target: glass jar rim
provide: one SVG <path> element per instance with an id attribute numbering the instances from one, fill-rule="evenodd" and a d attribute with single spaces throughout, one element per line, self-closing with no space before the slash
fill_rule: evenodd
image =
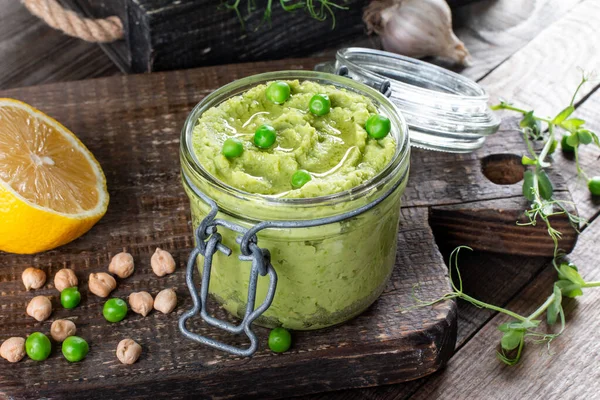
<path id="1" fill-rule="evenodd" d="M 338 49 L 334 61 L 317 64 L 314 68 L 319 71 L 341 73 L 374 88 L 386 86 L 390 88 L 390 99 L 404 115 L 410 130 L 412 146 L 426 149 L 461 153 L 474 151 L 482 146 L 486 137 L 496 132 L 500 124 L 500 118 L 488 107 L 488 96 L 484 89 L 474 81 L 464 76 L 424 61 L 380 50 L 356 47 Z"/>
<path id="2" fill-rule="evenodd" d="M 409 165 L 410 149 L 408 126 L 404 118 L 396 106 L 380 92 L 368 86 L 346 77 L 323 72 L 299 70 L 286 70 L 258 74 L 239 79 L 221 87 L 203 98 L 192 110 L 187 117 L 182 129 L 180 145 L 180 156 L 184 174 L 188 171 L 195 175 L 193 178 L 206 180 L 215 188 L 228 195 L 233 195 L 243 200 L 250 200 L 259 201 L 264 204 L 276 206 L 286 205 L 311 206 L 354 200 L 372 193 L 374 189 L 382 187 L 392 180 L 397 173 L 406 173 Z M 392 121 L 392 131 L 396 144 L 396 150 L 392 161 L 373 178 L 348 190 L 324 196 L 304 198 L 286 198 L 247 192 L 229 185 L 213 176 L 204 168 L 195 155 L 191 141 L 194 128 L 198 119 L 202 113 L 228 99 L 247 91 L 252 86 L 275 80 L 293 80 L 295 79 L 312 81 L 322 84 L 331 85 L 366 96 L 379 103 L 378 111 L 382 112 Z"/>

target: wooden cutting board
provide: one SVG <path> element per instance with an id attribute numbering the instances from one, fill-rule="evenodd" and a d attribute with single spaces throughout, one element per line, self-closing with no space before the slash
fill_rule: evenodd
<path id="1" fill-rule="evenodd" d="M 512 254 L 551 255 L 553 246 L 543 227 L 517 227 L 515 222 L 528 203 L 522 198 L 519 178 L 523 171 L 517 158 L 524 147 L 513 120 L 476 153 L 458 155 L 414 149 L 412 156 L 411 175 L 404 197 L 398 244 L 397 264 L 390 282 L 380 299 L 365 313 L 342 326 L 311 332 L 295 332 L 293 349 L 283 354 L 274 354 L 266 348 L 267 329 L 256 328 L 262 347 L 252 358 L 238 358 L 185 340 L 177 330 L 177 318 L 192 305 L 185 283 L 185 263 L 193 242 L 188 203 L 179 181 L 179 132 L 190 109 L 211 91 L 237 78 L 265 71 L 289 69 L 310 69 L 323 59 L 303 59 L 205 68 L 185 71 L 117 77 L 3 91 L 0 97 L 13 97 L 29 103 L 52 116 L 77 133 L 101 163 L 107 177 L 111 200 L 107 215 L 87 234 L 69 245 L 38 255 L 0 254 L 0 340 L 37 331 L 48 333 L 53 319 L 70 318 L 77 324 L 78 334 L 88 340 L 90 352 L 85 361 L 69 365 L 55 343 L 50 359 L 40 363 L 27 359 L 13 365 L 0 358 L 0 398 L 114 398 L 123 396 L 167 398 L 204 397 L 272 398 L 348 388 L 396 383 L 428 375 L 443 366 L 453 352 L 456 334 L 456 304 L 451 301 L 403 312 L 415 303 L 414 295 L 425 300 L 437 298 L 449 290 L 448 272 L 435 240 L 442 246 L 465 244 L 478 249 Z M 135 275 L 119 282 L 113 295 L 125 298 L 133 291 L 146 290 L 154 294 L 165 287 L 175 287 L 180 301 L 175 312 L 167 316 L 155 312 L 144 318 L 132 312 L 122 323 L 108 324 L 101 315 L 103 301 L 87 292 L 87 276 L 92 272 L 105 271 L 112 255 L 125 249 L 133 254 L 137 265 Z M 59 307 L 58 293 L 51 284 L 55 272 L 64 267 L 75 269 L 83 296 L 82 304 L 72 312 Z M 157 246 L 172 252 L 179 266 L 177 273 L 157 279 L 150 269 L 150 257 Z M 38 323 L 24 314 L 28 300 L 39 294 L 52 296 L 55 310 L 49 321 Z M 144 350 L 139 362 L 130 366 L 121 365 L 114 354 L 118 342 L 128 336 L 139 342 Z M 48 284 L 38 291 L 26 292 L 19 276 L 30 264 L 44 269 L 49 277 Z M 222 335 L 195 318 L 189 325 L 196 331 L 240 346 L 244 339 Z M 571 250 L 577 237 L 565 219 L 556 219 L 552 225 L 564 232 L 562 243 L 564 250 Z M 560 177 L 554 177 L 558 197 L 571 198 Z M 232 319 L 215 306 L 211 311 L 219 317 Z"/>

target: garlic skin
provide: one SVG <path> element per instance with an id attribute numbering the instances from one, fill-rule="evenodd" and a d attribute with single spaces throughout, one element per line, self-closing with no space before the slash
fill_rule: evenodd
<path id="1" fill-rule="evenodd" d="M 363 17 L 369 33 L 375 32 L 380 36 L 382 45 L 385 50 L 416 58 L 428 56 L 436 56 L 449 59 L 458 64 L 466 66 L 470 64 L 470 55 L 463 42 L 458 39 L 452 29 L 452 17 L 450 9 L 445 0 L 373 0 L 365 10 Z"/>

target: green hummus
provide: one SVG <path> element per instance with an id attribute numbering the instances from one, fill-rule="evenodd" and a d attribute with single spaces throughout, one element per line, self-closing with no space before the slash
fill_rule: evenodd
<path id="1" fill-rule="evenodd" d="M 289 81 L 292 95 L 282 106 L 272 103 L 265 96 L 267 85 L 259 85 L 239 96 L 232 97 L 218 106 L 207 110 L 198 121 L 193 137 L 194 152 L 201 165 L 212 175 L 229 185 L 250 193 L 295 198 L 314 197 L 332 194 L 347 190 L 371 179 L 389 164 L 395 153 L 396 143 L 390 135 L 381 140 L 370 139 L 363 127 L 369 116 L 378 112 L 369 99 L 358 94 L 308 81 Z M 277 141 L 270 149 L 264 150 L 255 146 L 252 141 L 255 130 L 263 124 L 271 125 L 277 130 Z M 326 116 L 316 117 L 308 111 L 309 100 L 316 93 L 327 94 L 332 102 L 331 110 Z M 229 159 L 221 154 L 224 141 L 233 136 L 244 142 L 244 153 L 238 158 Z M 313 179 L 300 189 L 292 189 L 291 176 L 299 169 L 307 170 Z"/>
<path id="2" fill-rule="evenodd" d="M 391 134 L 380 140 L 369 138 L 363 127 L 367 118 L 378 111 L 368 98 L 351 92 L 307 81 L 290 81 L 292 97 L 280 106 L 272 103 L 265 98 L 266 85 L 260 85 L 238 96 L 233 97 L 203 113 L 194 129 L 192 139 L 194 155 L 208 173 L 230 186 L 251 193 L 271 197 L 304 198 L 328 195 L 347 190 L 373 178 L 390 163 L 396 153 L 396 143 Z M 394 266 L 401 195 L 405 186 L 405 180 L 393 194 L 373 209 L 349 220 L 317 227 L 289 229 L 269 229 L 258 233 L 258 246 L 270 250 L 273 265 L 278 275 L 276 295 L 270 307 L 257 322 L 262 325 L 304 330 L 321 328 L 343 322 L 359 314 L 375 301 L 383 290 Z M 379 190 L 343 203 L 318 203 L 324 205 L 301 207 L 272 204 L 253 197 L 246 199 L 218 190 L 206 180 L 196 180 L 194 184 L 226 210 L 217 216 L 250 228 L 258 212 L 262 213 L 259 219 L 312 219 L 353 209 L 381 195 Z M 219 227 L 223 243 L 234 251 L 230 257 L 216 252 L 213 262 L 209 291 L 229 312 L 241 317 L 245 314 L 250 263 L 238 260 L 240 254 L 235 232 Z M 263 151 L 252 144 L 252 134 L 262 124 L 272 125 L 277 131 L 277 143 L 271 148 Z M 317 118 L 308 112 L 309 99 L 316 93 L 327 93 L 331 100 L 331 113 Z M 223 143 L 230 135 L 238 138 L 245 144 L 242 157 L 229 159 L 220 154 Z M 209 211 L 206 204 L 184 185 L 191 200 L 193 224 L 195 229 Z M 312 180 L 299 189 L 293 189 L 290 182 L 292 174 L 300 168 L 311 172 Z M 269 282 L 267 277 L 259 277 L 256 306 L 265 299 Z M 202 271 L 203 260 L 199 259 L 198 265 Z"/>

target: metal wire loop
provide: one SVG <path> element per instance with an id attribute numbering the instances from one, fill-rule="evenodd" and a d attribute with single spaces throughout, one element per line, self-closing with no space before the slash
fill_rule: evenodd
<path id="1" fill-rule="evenodd" d="M 210 210 L 206 216 L 199 224 L 195 232 L 196 246 L 189 256 L 186 273 L 186 282 L 193 301 L 193 308 L 184 313 L 179 320 L 179 328 L 184 336 L 199 343 L 239 356 L 250 356 L 256 351 L 258 344 L 256 336 L 251 328 L 252 323 L 270 307 L 275 295 L 277 283 L 277 274 L 271 263 L 270 251 L 259 247 L 257 235 L 261 230 L 272 228 L 306 228 L 339 222 L 353 218 L 373 208 L 382 202 L 399 187 L 404 179 L 399 179 L 385 192 L 373 201 L 352 211 L 335 216 L 310 220 L 294 221 L 262 221 L 249 229 L 229 221 L 216 218 L 219 210 L 217 204 L 196 187 L 184 173 L 183 175 L 184 183 L 203 201 L 210 206 Z M 209 315 L 206 308 L 214 253 L 218 251 L 229 257 L 233 251 L 221 242 L 222 237 L 218 230 L 218 226 L 231 230 L 239 234 L 236 240 L 240 247 L 240 260 L 251 263 L 245 315 L 239 325 L 234 325 L 226 321 L 220 320 Z M 189 331 L 186 326 L 187 319 L 199 314 L 207 324 L 234 334 L 245 333 L 250 341 L 249 347 L 242 349 Z M 269 286 L 264 301 L 255 310 L 256 292 L 259 275 L 269 277 Z M 193 282 L 194 272 L 197 268 L 197 259 L 201 254 L 204 258 L 200 296 Z"/>

